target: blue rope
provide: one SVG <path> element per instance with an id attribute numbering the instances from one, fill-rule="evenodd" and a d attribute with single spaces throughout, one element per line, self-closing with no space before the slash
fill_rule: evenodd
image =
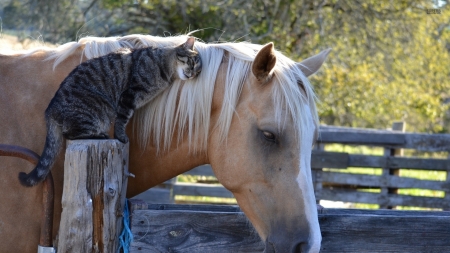
<path id="1" fill-rule="evenodd" d="M 130 228 L 129 209 L 128 205 L 128 201 L 126 198 L 123 214 L 123 229 L 119 237 L 119 247 L 117 252 L 120 253 L 121 251 L 119 250 L 123 249 L 123 253 L 129 253 L 129 249 L 131 244 L 133 240 L 133 235 Z"/>

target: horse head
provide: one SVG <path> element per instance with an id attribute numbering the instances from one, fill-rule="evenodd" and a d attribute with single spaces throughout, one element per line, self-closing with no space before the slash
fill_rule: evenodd
<path id="1" fill-rule="evenodd" d="M 243 84 L 241 94 L 237 102 L 227 137 L 225 141 L 221 140 L 219 128 L 213 128 L 208 145 L 209 160 L 219 181 L 234 194 L 238 203 L 266 244 L 265 252 L 320 252 L 321 236 L 312 181 L 310 162 L 312 147 L 318 132 L 318 122 L 313 93 L 305 74 L 310 75 L 318 70 L 328 55 L 329 49 L 300 63 L 291 62 L 273 50 L 273 44 L 269 43 L 260 49 L 251 65 L 248 75 Z M 223 103 L 222 99 L 214 98 L 212 112 L 219 112 Z M 216 84 L 214 96 L 223 97 L 225 87 Z"/>

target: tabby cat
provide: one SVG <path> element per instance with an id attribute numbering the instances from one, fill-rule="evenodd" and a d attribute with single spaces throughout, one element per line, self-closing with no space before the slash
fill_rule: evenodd
<path id="1" fill-rule="evenodd" d="M 23 172 L 19 173 L 19 179 L 22 185 L 30 187 L 35 185 L 44 180 L 53 164 L 62 146 L 63 138 L 70 139 L 105 139 L 109 138 L 107 133 L 114 119 L 114 137 L 125 144 L 129 141 L 125 132 L 125 128 L 135 109 L 139 108 L 153 99 L 164 89 L 168 87 L 177 78 L 184 80 L 191 79 L 197 76 L 201 70 L 202 64 L 199 54 L 193 48 L 195 39 L 191 37 L 183 44 L 175 47 L 138 49 L 134 50 L 125 49 L 97 58 L 89 60 L 81 64 L 72 71 L 61 84 L 45 112 L 45 117 L 47 125 L 47 134 L 44 149 L 37 166 L 28 174 Z"/>

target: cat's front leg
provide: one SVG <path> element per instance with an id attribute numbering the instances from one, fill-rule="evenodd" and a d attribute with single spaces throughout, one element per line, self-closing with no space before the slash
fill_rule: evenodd
<path id="1" fill-rule="evenodd" d="M 124 143 L 128 143 L 129 139 L 127 135 L 125 130 L 127 124 L 133 113 L 133 110 L 127 110 L 124 108 L 120 108 L 117 113 L 117 116 L 115 121 L 114 130 L 114 138 L 118 139 L 120 142 Z"/>
<path id="2" fill-rule="evenodd" d="M 132 116 L 134 112 L 135 104 L 135 94 L 131 90 L 127 90 L 122 93 L 117 110 L 117 115 L 115 120 L 114 131 L 114 137 L 123 143 L 128 143 L 129 139 L 126 134 L 126 126 L 129 120 Z"/>

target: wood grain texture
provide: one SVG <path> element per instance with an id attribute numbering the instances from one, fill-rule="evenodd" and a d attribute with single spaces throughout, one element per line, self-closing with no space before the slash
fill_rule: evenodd
<path id="1" fill-rule="evenodd" d="M 62 204 L 63 209 L 58 240 L 58 252 L 115 252 L 118 245 L 118 237 L 121 231 L 123 206 L 125 202 L 125 195 L 127 183 L 128 159 L 128 145 L 124 145 L 116 140 L 78 140 L 74 141 L 68 141 L 65 159 L 65 168 Z"/>
<path id="2" fill-rule="evenodd" d="M 324 213 L 319 215 L 319 221 L 323 238 L 321 252 L 416 252 L 450 252 L 450 212 L 412 211 L 378 210 L 325 209 Z M 186 206 L 189 211 L 183 210 L 183 205 L 177 205 L 176 210 L 172 210 L 175 205 L 164 205 L 164 210 L 134 210 L 132 218 L 132 231 L 135 239 L 129 252 L 262 252 L 263 244 L 260 240 L 244 215 L 240 212 L 213 212 L 207 211 L 207 206 L 200 207 L 200 211 L 195 211 L 195 206 Z M 149 207 L 162 208 L 155 205 Z"/>
<path id="3" fill-rule="evenodd" d="M 321 252 L 403 252 L 450 252 L 450 217 L 438 216 L 415 216 L 411 216 L 345 215 L 319 215 L 319 221 L 321 228 L 323 238 L 322 243 Z"/>
<path id="4" fill-rule="evenodd" d="M 133 212 L 132 221 L 132 229 L 134 240 L 130 248 L 130 252 L 144 252 L 148 253 L 157 252 L 231 252 L 262 252 L 264 246 L 258 235 L 251 226 L 243 213 L 219 213 L 205 212 L 181 211 L 173 211 L 137 210 Z"/>

